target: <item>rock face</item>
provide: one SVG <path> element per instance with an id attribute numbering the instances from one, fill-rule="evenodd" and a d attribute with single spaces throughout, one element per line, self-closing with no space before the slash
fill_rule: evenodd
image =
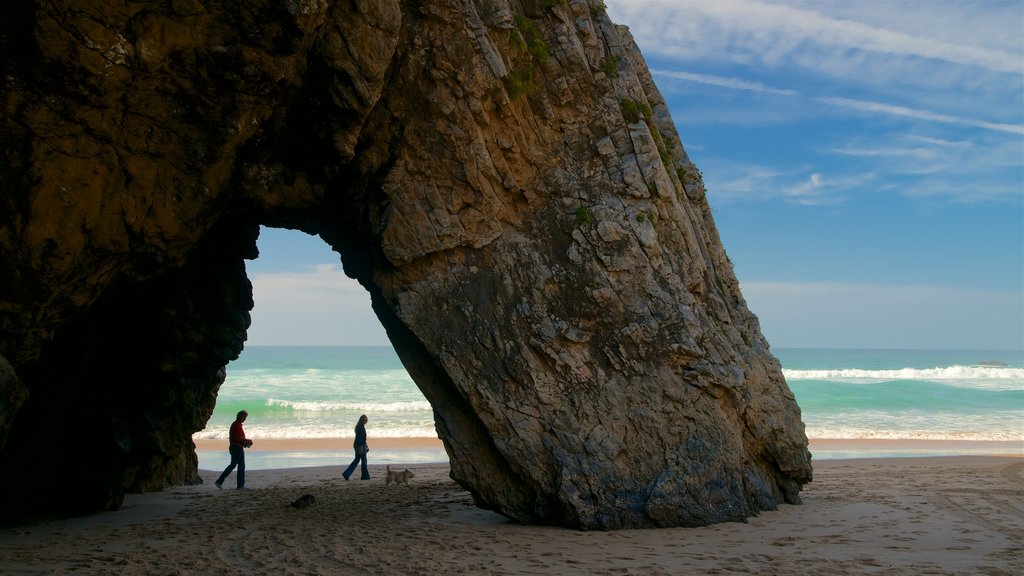
<path id="1" fill-rule="evenodd" d="M 627 30 L 610 22 L 599 0 L 475 0 L 399 1 L 259 0 L 237 3 L 184 0 L 164 3 L 16 2 L 0 6 L 3 114 L 0 120 L 0 463 L 0 498 L 5 515 L 118 508 L 124 493 L 199 481 L 191 433 L 205 427 L 228 364 L 242 349 L 253 300 L 243 261 L 255 257 L 260 224 L 316 233 L 339 253 L 347 273 L 369 290 L 375 310 L 408 370 L 434 408 L 436 428 L 451 458 L 452 478 L 471 491 L 477 504 L 519 521 L 595 529 L 696 525 L 739 520 L 798 498 L 812 471 L 799 410 L 741 292 L 712 220 L 700 174 L 686 156 L 666 106 Z"/>

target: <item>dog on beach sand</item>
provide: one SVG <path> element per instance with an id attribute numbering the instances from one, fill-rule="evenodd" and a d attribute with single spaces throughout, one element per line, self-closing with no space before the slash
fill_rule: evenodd
<path id="1" fill-rule="evenodd" d="M 310 494 L 306 494 L 301 496 L 290 504 L 290 506 L 299 509 L 306 508 L 317 504 L 315 496 Z"/>
<path id="2" fill-rule="evenodd" d="M 403 483 L 408 486 L 409 484 L 409 479 L 413 478 L 415 475 L 412 471 L 407 468 L 400 472 L 391 470 L 389 464 L 386 469 L 386 486 L 390 486 L 393 481 L 396 485 Z"/>

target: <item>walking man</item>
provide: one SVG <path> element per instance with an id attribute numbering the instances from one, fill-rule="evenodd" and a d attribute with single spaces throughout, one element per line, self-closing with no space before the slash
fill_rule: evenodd
<path id="1" fill-rule="evenodd" d="M 215 484 L 218 489 L 222 489 L 224 481 L 232 471 L 237 467 L 237 489 L 242 490 L 249 490 L 245 485 L 245 459 L 244 448 L 252 447 L 253 441 L 246 438 L 242 425 L 248 416 L 247 411 L 243 410 L 237 413 L 236 419 L 230 427 L 229 434 L 229 451 L 231 458 L 230 464 L 224 470 Z"/>

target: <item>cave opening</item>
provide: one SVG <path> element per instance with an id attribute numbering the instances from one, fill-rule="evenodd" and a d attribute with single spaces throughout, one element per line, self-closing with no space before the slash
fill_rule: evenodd
<path id="1" fill-rule="evenodd" d="M 259 257 L 245 262 L 247 275 L 252 284 L 254 305 L 245 346 L 239 357 L 228 364 L 213 412 L 204 429 L 193 434 L 200 470 L 218 470 L 227 464 L 227 432 L 239 409 L 249 412 L 245 434 L 256 442 L 246 457 L 249 470 L 347 464 L 352 457 L 351 442 L 354 426 L 361 413 L 369 416 L 368 432 L 374 449 L 371 464 L 448 461 L 434 430 L 431 406 L 406 371 L 370 305 L 370 294 L 356 281 L 345 275 L 338 254 L 320 238 L 300 231 L 263 226 L 257 241 Z"/>

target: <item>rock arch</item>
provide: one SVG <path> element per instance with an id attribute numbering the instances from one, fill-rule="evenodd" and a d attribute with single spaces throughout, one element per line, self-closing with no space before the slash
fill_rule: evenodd
<path id="1" fill-rule="evenodd" d="M 472 492 L 477 504 L 521 521 L 600 529 L 693 525 L 735 520 L 799 499 L 800 487 L 811 479 L 810 457 L 798 407 L 741 293 L 713 222 L 699 172 L 687 158 L 669 112 L 627 30 L 610 22 L 600 2 L 475 1 L 249 2 L 229 8 L 198 0 L 161 6 L 109 6 L 74 0 L 58 11 L 48 4 L 6 3 L 0 13 L 5 103 L 0 129 L 8 169 L 0 175 L 0 356 L 0 462 L 33 473 L 0 478 L 4 509 L 13 515 L 37 510 L 40 501 L 62 512 L 117 507 L 124 493 L 197 480 L 191 436 L 211 413 L 225 364 L 242 350 L 252 302 L 242 260 L 254 257 L 259 224 L 317 234 L 341 254 L 346 273 L 361 282 L 401 358 L 434 409 L 436 426 L 450 456 L 453 478 Z"/>

